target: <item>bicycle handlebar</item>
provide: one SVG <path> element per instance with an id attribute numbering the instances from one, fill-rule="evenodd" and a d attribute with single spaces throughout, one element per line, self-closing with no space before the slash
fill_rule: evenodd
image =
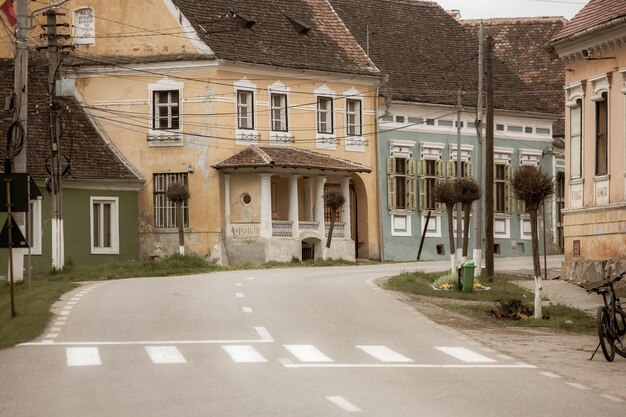
<path id="1" fill-rule="evenodd" d="M 599 294 L 600 294 L 607 291 L 605 290 L 614 283 L 619 282 L 625 275 L 626 277 L 626 271 L 625 271 L 620 274 L 616 276 L 613 280 L 609 281 L 608 282 L 608 278 L 605 283 L 596 287 L 591 288 L 587 290 L 587 293 L 595 292 Z"/>

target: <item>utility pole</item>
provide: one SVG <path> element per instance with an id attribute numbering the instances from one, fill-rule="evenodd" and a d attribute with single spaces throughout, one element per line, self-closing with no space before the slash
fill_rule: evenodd
<path id="1" fill-rule="evenodd" d="M 47 17 L 46 30 L 46 35 L 48 42 L 47 46 L 49 65 L 48 83 L 49 89 L 49 132 L 51 147 L 50 169 L 51 173 L 52 203 L 52 267 L 60 270 L 64 265 L 64 240 L 61 162 L 60 135 L 60 123 L 58 114 L 63 107 L 56 97 L 56 82 L 60 64 L 57 28 L 57 16 L 62 15 L 53 7 L 44 13 Z"/>
<path id="2" fill-rule="evenodd" d="M 477 182 L 483 190 L 481 198 L 476 201 L 475 206 L 476 217 L 474 234 L 475 238 L 474 242 L 474 254 L 473 259 L 475 263 L 475 276 L 478 277 L 482 274 L 482 248 L 483 244 L 482 239 L 482 203 L 485 193 L 485 188 L 482 181 L 482 177 L 483 141 L 482 136 L 483 128 L 482 124 L 483 114 L 483 79 L 484 75 L 483 71 L 483 25 L 481 21 L 479 32 L 478 72 L 477 114 L 475 123 L 477 134 L 477 149 L 476 168 Z"/>
<path id="3" fill-rule="evenodd" d="M 486 142 L 485 151 L 486 155 L 485 168 L 485 233 L 486 237 L 485 248 L 485 254 L 486 272 L 489 277 L 494 276 L 494 186 L 494 158 L 494 87 L 493 64 L 493 54 L 494 42 L 492 37 L 488 35 L 487 40 L 486 67 L 487 76 L 486 85 L 487 99 Z"/>
<path id="4" fill-rule="evenodd" d="M 461 123 L 462 101 L 462 92 L 459 88 L 457 98 L 458 102 L 457 107 L 457 142 L 456 175 L 458 180 L 462 177 L 461 142 Z M 456 264 L 458 265 L 461 258 L 463 245 L 462 242 L 462 212 L 461 203 L 459 202 L 456 206 L 456 230 L 457 234 L 456 239 L 457 252 L 456 257 Z"/>

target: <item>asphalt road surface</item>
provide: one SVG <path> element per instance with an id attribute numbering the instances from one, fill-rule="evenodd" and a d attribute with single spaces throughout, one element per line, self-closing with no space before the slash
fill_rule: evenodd
<path id="1" fill-rule="evenodd" d="M 462 416 L 624 416 L 624 403 L 555 376 L 529 363 L 524 363 L 486 347 L 446 327 L 433 323 L 374 284 L 374 279 L 394 275 L 403 270 L 443 270 L 448 262 L 431 263 L 225 272 L 181 277 L 133 279 L 88 284 L 67 294 L 53 307 L 56 318 L 38 340 L 0 352 L 0 416 L 84 417 L 93 416 L 171 417 L 176 416 L 227 417 L 338 416 L 357 415 L 377 417 Z M 522 260 L 504 261 L 509 268 L 527 267 Z"/>

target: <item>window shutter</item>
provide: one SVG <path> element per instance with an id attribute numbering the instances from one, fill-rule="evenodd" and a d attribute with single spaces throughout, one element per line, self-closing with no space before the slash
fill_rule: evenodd
<path id="1" fill-rule="evenodd" d="M 444 203 L 436 202 L 435 205 L 435 210 L 437 211 L 444 212 L 446 210 L 445 205 Z"/>
<path id="2" fill-rule="evenodd" d="M 395 174 L 395 157 L 388 157 L 387 160 L 387 174 Z"/>
<path id="3" fill-rule="evenodd" d="M 421 210 L 425 210 L 426 208 L 426 192 L 425 194 L 426 186 L 426 181 L 423 177 L 419 177 L 419 209 Z"/>
<path id="4" fill-rule="evenodd" d="M 456 169 L 455 161 L 451 160 L 450 159 L 447 163 L 447 177 L 450 178 L 455 177 L 456 175 Z"/>
<path id="5" fill-rule="evenodd" d="M 513 190 L 510 183 L 512 176 L 512 167 L 509 163 L 506 166 L 505 180 L 506 178 L 505 189 L 505 211 L 507 214 L 511 214 L 513 209 L 513 203 L 514 197 Z"/>
<path id="6" fill-rule="evenodd" d="M 420 159 L 418 162 L 418 175 L 419 177 L 423 177 L 425 172 L 425 165 L 426 163 L 424 159 Z"/>
<path id="7" fill-rule="evenodd" d="M 436 163 L 436 177 L 443 179 L 444 177 L 444 161 L 442 160 L 437 160 Z"/>
<path id="8" fill-rule="evenodd" d="M 517 199 L 517 206 L 518 214 L 520 215 L 525 214 L 525 201 L 521 200 L 522 199 Z"/>
<path id="9" fill-rule="evenodd" d="M 406 178 L 407 200 L 407 205 L 408 205 L 407 209 L 411 211 L 415 211 L 416 207 L 416 203 L 415 186 L 416 185 L 414 176 L 407 176 Z"/>
<path id="10" fill-rule="evenodd" d="M 465 167 L 465 171 L 466 177 L 473 178 L 473 165 L 471 161 L 466 161 L 465 163 L 464 161 Z"/>
<path id="11" fill-rule="evenodd" d="M 407 175 L 410 176 L 415 176 L 415 160 L 412 158 L 407 158 Z"/>
<path id="12" fill-rule="evenodd" d="M 388 208 L 389 210 L 393 210 L 397 207 L 395 207 L 396 200 L 395 195 L 396 197 L 396 192 L 395 175 L 391 174 L 393 175 L 388 175 L 387 179 L 388 181 Z"/>

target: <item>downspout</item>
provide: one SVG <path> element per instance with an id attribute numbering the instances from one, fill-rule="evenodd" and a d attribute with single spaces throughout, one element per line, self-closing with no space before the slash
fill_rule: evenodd
<path id="1" fill-rule="evenodd" d="M 379 216 L 379 252 L 381 261 L 385 260 L 384 250 L 383 229 L 383 214 L 381 197 L 382 183 L 381 156 L 381 144 L 379 138 L 379 97 L 380 87 L 383 81 L 384 80 L 379 80 L 376 87 L 375 102 L 375 137 L 374 137 L 376 144 L 376 159 L 378 174 L 378 187 L 379 203 L 377 207 Z M 384 81 L 386 81 L 387 76 L 385 76 Z"/>

